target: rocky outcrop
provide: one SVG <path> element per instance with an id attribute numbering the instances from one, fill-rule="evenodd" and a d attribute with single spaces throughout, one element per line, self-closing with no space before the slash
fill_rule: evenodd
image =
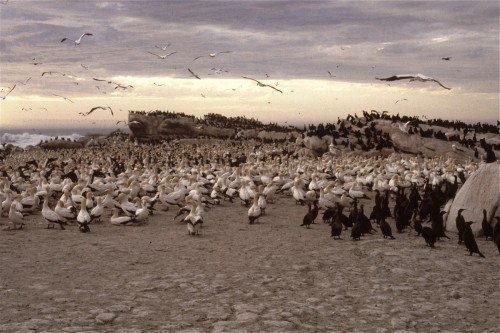
<path id="1" fill-rule="evenodd" d="M 65 149 L 82 148 L 85 146 L 84 142 L 78 141 L 73 141 L 57 139 L 53 140 L 42 143 L 39 145 L 44 149 Z"/>
<path id="2" fill-rule="evenodd" d="M 454 200 L 451 205 L 446 222 L 446 230 L 457 232 L 456 225 L 456 219 L 459 209 L 467 209 L 461 213 L 467 221 L 471 221 L 475 222 L 471 227 L 475 235 L 482 235 L 482 227 L 481 223 L 483 219 L 483 209 L 487 210 L 487 218 L 493 227 L 496 222 L 494 217 L 500 215 L 500 163 L 493 163 L 489 164 L 485 164 L 470 176 L 457 193 Z"/>

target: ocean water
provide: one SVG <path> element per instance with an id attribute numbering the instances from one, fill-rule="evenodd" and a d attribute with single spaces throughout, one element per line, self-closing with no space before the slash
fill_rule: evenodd
<path id="1" fill-rule="evenodd" d="M 7 144 L 11 144 L 18 147 L 25 148 L 30 145 L 36 145 L 45 140 L 55 139 L 55 137 L 73 140 L 77 140 L 87 135 L 106 135 L 117 129 L 104 127 L 98 128 L 94 127 L 74 128 L 75 127 L 47 128 L 33 129 L 12 127 L 4 128 L 0 127 L 0 147 Z M 129 133 L 128 129 L 120 129 L 124 132 Z"/>

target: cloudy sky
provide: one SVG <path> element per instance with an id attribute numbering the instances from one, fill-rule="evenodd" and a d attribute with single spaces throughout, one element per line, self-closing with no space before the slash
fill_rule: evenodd
<path id="1" fill-rule="evenodd" d="M 0 6 L 0 97 L 0 114 L 1 126 L 21 126 L 32 127 L 48 125 L 107 123 L 112 124 L 127 119 L 128 110 L 169 110 L 202 116 L 210 112 L 231 116 L 244 115 L 266 122 L 273 121 L 297 124 L 325 122 L 366 110 L 387 110 L 391 114 L 426 116 L 430 118 L 458 119 L 469 122 L 496 122 L 499 117 L 499 1 L 188 1 L 42 1 L 2 0 Z M 446 90 L 434 82 L 382 81 L 375 79 L 400 74 L 418 74 L 434 77 L 451 90 Z M 63 37 L 76 39 L 84 32 L 93 33 L 76 45 L 70 40 L 61 43 Z M 110 106 L 114 112 L 99 109 L 87 116 L 81 116 L 95 106 Z M 253 78 L 273 87 L 262 86 L 242 76 Z M 188 69 L 201 78 L 195 79 Z"/>

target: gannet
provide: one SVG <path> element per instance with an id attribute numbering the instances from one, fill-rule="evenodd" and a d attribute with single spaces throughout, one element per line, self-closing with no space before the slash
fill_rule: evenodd
<path id="1" fill-rule="evenodd" d="M 376 79 L 384 81 L 392 81 L 406 79 L 410 79 L 410 82 L 415 81 L 420 81 L 422 82 L 431 81 L 435 82 L 445 89 L 450 90 L 451 88 L 446 87 L 437 80 L 422 74 L 404 74 L 400 75 L 395 75 L 390 77 L 384 78 L 376 78 Z"/>
<path id="2" fill-rule="evenodd" d="M 74 45 L 79 45 L 81 42 L 83 37 L 86 36 L 93 36 L 93 34 L 91 33 L 85 32 L 76 40 L 75 40 L 65 37 L 61 40 L 61 43 L 67 40 L 70 40 L 74 42 Z"/>
<path id="3" fill-rule="evenodd" d="M 283 93 L 284 92 L 271 85 L 265 84 L 255 79 L 248 77 L 242 76 L 242 78 L 252 80 L 258 83 L 256 84 L 261 87 L 269 87 L 281 93 Z"/>

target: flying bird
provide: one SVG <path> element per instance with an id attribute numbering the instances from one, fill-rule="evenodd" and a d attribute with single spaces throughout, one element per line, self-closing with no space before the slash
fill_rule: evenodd
<path id="1" fill-rule="evenodd" d="M 110 82 L 113 84 L 115 84 L 115 88 L 114 88 L 115 90 L 119 88 L 123 89 L 132 88 L 134 87 L 131 85 L 124 86 L 124 85 L 119 84 L 115 82 Z"/>
<path id="2" fill-rule="evenodd" d="M 43 72 L 42 72 L 41 76 L 43 76 L 47 74 L 49 75 L 56 74 L 60 74 L 59 72 L 47 71 Z"/>
<path id="3" fill-rule="evenodd" d="M 67 40 L 70 40 L 74 42 L 74 45 L 79 45 L 81 42 L 83 37 L 86 36 L 93 36 L 93 34 L 91 33 L 85 32 L 76 40 L 74 40 L 70 38 L 64 37 L 61 41 L 61 43 Z"/>
<path id="4" fill-rule="evenodd" d="M 3 100 L 5 100 L 8 95 L 15 89 L 16 85 L 15 83 L 14 86 L 7 92 L 5 96 L 2 97 Z"/>
<path id="5" fill-rule="evenodd" d="M 451 60 L 451 57 L 443 57 L 440 59 L 447 61 Z"/>
<path id="6" fill-rule="evenodd" d="M 327 71 L 330 77 L 330 78 L 335 77 L 337 76 L 333 75 L 331 75 L 333 74 L 329 71 Z"/>
<path id="7" fill-rule="evenodd" d="M 44 63 L 38 62 L 35 61 L 36 58 L 33 58 L 32 61 L 34 61 L 29 64 L 31 64 L 36 66 L 37 65 L 42 64 Z"/>
<path id="8" fill-rule="evenodd" d="M 214 58 L 216 55 L 221 54 L 227 53 L 231 53 L 233 51 L 219 51 L 221 52 L 212 53 L 208 54 L 209 57 Z M 200 58 L 204 57 L 206 56 L 199 56 L 193 59 L 193 61 L 194 61 Z"/>
<path id="9" fill-rule="evenodd" d="M 63 98 L 63 99 L 67 100 L 72 103 L 74 103 L 74 101 L 72 101 L 72 100 L 61 95 L 53 94 L 52 95 Z"/>
<path id="10" fill-rule="evenodd" d="M 104 106 L 96 106 L 98 107 L 94 107 L 89 111 L 85 114 L 83 115 L 89 115 L 93 112 L 98 109 L 102 109 L 104 110 L 109 109 L 111 113 L 112 117 L 114 115 L 112 110 L 111 107 L 107 106 L 103 107 Z"/>
<path id="11" fill-rule="evenodd" d="M 398 80 L 409 79 L 410 82 L 415 81 L 420 81 L 422 82 L 431 81 L 435 82 L 445 89 L 450 90 L 451 88 L 446 87 L 437 80 L 431 77 L 426 76 L 422 74 L 404 74 L 400 75 L 394 75 L 390 77 L 384 78 L 376 78 L 376 79 L 384 81 L 394 81 Z"/>
<path id="12" fill-rule="evenodd" d="M 162 47 L 161 47 L 157 45 L 155 45 L 155 47 L 164 51 L 172 44 L 170 43 L 169 42 L 166 46 Z"/>
<path id="13" fill-rule="evenodd" d="M 191 75 L 196 78 L 201 80 L 201 78 L 197 75 L 190 69 L 188 67 L 188 71 L 192 74 Z"/>
<path id="14" fill-rule="evenodd" d="M 261 82 L 255 79 L 248 77 L 242 76 L 242 78 L 251 80 L 256 82 L 258 86 L 263 87 L 269 87 L 281 93 L 283 93 L 284 92 L 280 90 L 271 85 L 268 85 Z"/>
<path id="15" fill-rule="evenodd" d="M 16 81 L 19 83 L 23 85 L 25 85 L 30 81 L 32 77 L 30 77 L 24 81 Z"/>
<path id="16" fill-rule="evenodd" d="M 407 101 L 407 99 L 405 98 L 401 99 L 400 99 L 395 102 L 395 104 L 396 104 L 401 101 Z"/>
<path id="17" fill-rule="evenodd" d="M 177 53 L 177 51 L 172 52 L 165 55 L 159 55 L 152 52 L 146 51 L 149 53 L 156 56 L 161 59 L 165 59 L 170 56 Z"/>

